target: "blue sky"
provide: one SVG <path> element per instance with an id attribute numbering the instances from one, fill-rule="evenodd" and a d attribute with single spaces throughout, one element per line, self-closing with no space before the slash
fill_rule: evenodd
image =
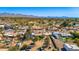
<path id="1" fill-rule="evenodd" d="M 4 12 L 8 13 L 12 13 L 21 14 L 29 15 L 42 16 L 58 16 L 58 17 L 62 16 L 75 17 L 79 17 L 79 7 L 0 7 L 0 13 L 6 13 Z"/>

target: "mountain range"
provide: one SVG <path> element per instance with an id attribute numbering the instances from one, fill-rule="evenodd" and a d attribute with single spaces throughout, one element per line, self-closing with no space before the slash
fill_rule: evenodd
<path id="1" fill-rule="evenodd" d="M 24 17 L 37 18 L 79 18 L 77 17 L 73 17 L 61 16 L 62 17 L 56 16 L 45 16 L 47 17 L 43 16 L 39 16 L 29 15 L 20 14 L 10 13 L 0 13 L 0 17 Z"/>
<path id="2" fill-rule="evenodd" d="M 30 17 L 35 18 L 39 16 L 27 15 L 20 14 L 8 13 L 0 13 L 0 17 Z"/>

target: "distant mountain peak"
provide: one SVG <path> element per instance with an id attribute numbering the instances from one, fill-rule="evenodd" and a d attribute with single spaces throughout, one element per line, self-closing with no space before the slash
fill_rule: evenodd
<path id="1" fill-rule="evenodd" d="M 9 13 L 0 13 L 0 17 L 32 17 L 33 18 L 38 16 L 28 15 L 21 14 Z"/>

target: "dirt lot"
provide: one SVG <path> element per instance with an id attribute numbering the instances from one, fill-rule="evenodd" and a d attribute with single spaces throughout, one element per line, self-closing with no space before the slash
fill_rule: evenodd
<path id="1" fill-rule="evenodd" d="M 35 42 L 35 46 L 30 50 L 32 51 L 36 51 L 37 49 L 38 48 L 42 46 L 43 44 L 43 40 L 39 40 Z"/>

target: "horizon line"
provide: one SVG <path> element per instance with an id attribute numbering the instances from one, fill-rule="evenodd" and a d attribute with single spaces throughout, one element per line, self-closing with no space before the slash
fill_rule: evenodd
<path id="1" fill-rule="evenodd" d="M 14 13 L 4 12 L 0 12 L 0 14 L 12 14 L 17 15 L 28 16 L 40 17 L 51 17 L 49 18 L 53 17 L 51 18 L 56 17 L 61 17 L 72 18 L 79 18 L 79 16 L 41 16 L 37 15 L 27 14 L 18 13 Z"/>

